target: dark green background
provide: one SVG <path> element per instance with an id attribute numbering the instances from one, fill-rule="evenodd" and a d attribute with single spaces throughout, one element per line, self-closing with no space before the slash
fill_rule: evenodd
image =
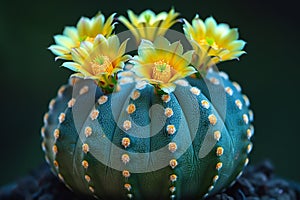
<path id="1" fill-rule="evenodd" d="M 231 26 L 239 28 L 241 37 L 248 42 L 246 47 L 247 55 L 241 57 L 240 62 L 229 62 L 218 65 L 222 69 L 229 73 L 231 78 L 241 84 L 244 92 L 250 97 L 252 107 L 255 112 L 255 126 L 254 149 L 251 156 L 251 163 L 255 163 L 268 158 L 275 164 L 277 174 L 300 182 L 300 174 L 298 169 L 300 164 L 299 153 L 299 143 L 300 139 L 299 122 L 300 101 L 299 94 L 299 39 L 300 35 L 296 1 L 263 1 L 255 0 L 249 1 L 231 0 L 223 1 L 219 0 L 203 1 L 171 1 L 167 0 L 153 1 L 101 1 L 91 0 L 85 1 L 67 0 L 35 1 L 31 0 L 19 1 L 0 2 L 0 76 L 1 136 L 0 153 L 1 157 L 0 166 L 0 184 L 8 183 L 23 175 L 43 162 L 43 154 L 40 147 L 40 128 L 43 124 L 42 117 L 47 110 L 49 100 L 54 97 L 59 86 L 67 81 L 69 74 L 68 70 L 59 68 L 59 63 L 54 63 L 54 56 L 46 49 L 53 41 L 52 36 L 61 32 L 65 25 L 75 25 L 81 15 L 92 17 L 99 10 L 108 15 L 114 12 L 124 15 L 129 8 L 139 12 L 148 8 L 158 11 L 169 10 L 172 4 L 185 18 L 191 20 L 197 12 L 203 17 L 212 15 L 220 22 L 228 22 Z"/>

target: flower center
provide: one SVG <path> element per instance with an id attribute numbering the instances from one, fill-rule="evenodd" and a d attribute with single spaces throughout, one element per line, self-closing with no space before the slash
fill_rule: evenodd
<path id="1" fill-rule="evenodd" d="M 168 82 L 172 75 L 171 68 L 171 67 L 168 63 L 163 60 L 157 62 L 156 63 L 155 61 L 152 73 L 152 78 L 163 82 L 165 83 Z"/>
<path id="2" fill-rule="evenodd" d="M 149 14 L 145 14 L 144 17 L 145 22 L 149 24 L 150 24 L 151 20 L 151 17 L 153 17 Z"/>
<path id="3" fill-rule="evenodd" d="M 99 56 L 94 59 L 94 60 L 90 62 L 91 66 L 92 72 L 94 75 L 99 75 L 97 74 L 108 72 L 110 74 L 112 72 L 113 68 L 112 63 L 110 61 L 109 57 L 105 56 Z"/>
<path id="4" fill-rule="evenodd" d="M 92 43 L 93 41 L 94 43 L 94 39 L 96 38 L 87 36 L 85 40 L 86 41 L 88 41 Z"/>
<path id="5" fill-rule="evenodd" d="M 201 40 L 199 43 L 201 45 L 206 45 L 208 44 L 210 46 L 215 50 L 221 49 L 220 48 L 218 44 L 217 44 L 213 38 L 207 37 L 206 38 Z"/>
<path id="6" fill-rule="evenodd" d="M 81 42 L 87 41 L 93 43 L 95 38 L 91 37 L 88 37 L 87 35 L 87 37 L 79 39 L 79 41 L 77 41 L 75 46 L 72 48 L 76 48 L 80 47 Z"/>

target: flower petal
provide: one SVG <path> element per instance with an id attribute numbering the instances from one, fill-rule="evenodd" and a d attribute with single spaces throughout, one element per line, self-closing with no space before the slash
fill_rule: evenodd
<path id="1" fill-rule="evenodd" d="M 174 74 L 174 76 L 168 81 L 171 82 L 175 82 L 176 80 L 184 78 L 191 75 L 192 74 L 196 73 L 197 72 L 194 67 L 190 66 L 189 67 L 185 67 L 183 70 L 179 71 L 178 70 L 176 74 Z"/>
<path id="2" fill-rule="evenodd" d="M 69 54 L 67 54 L 55 57 L 55 61 L 60 60 L 58 59 L 67 60 L 72 60 L 72 56 L 69 52 Z"/>
<path id="3" fill-rule="evenodd" d="M 74 73 L 76 74 L 72 74 L 71 77 L 72 78 L 73 77 L 80 78 L 84 78 L 85 76 L 81 73 Z"/>
<path id="4" fill-rule="evenodd" d="M 103 25 L 105 20 L 104 16 L 100 13 L 98 15 L 93 18 L 92 19 L 90 25 L 90 29 L 88 34 L 87 35 L 87 36 L 92 37 L 96 37 L 98 34 L 103 32 Z"/>
<path id="5" fill-rule="evenodd" d="M 117 51 L 118 52 L 118 56 L 121 56 L 125 54 L 127 43 L 130 38 L 127 39 L 123 42 L 122 43 Z"/>
<path id="6" fill-rule="evenodd" d="M 241 40 L 236 40 L 234 41 L 229 44 L 228 43 L 227 49 L 231 51 L 236 50 L 242 50 L 244 47 L 246 43 L 245 41 Z"/>
<path id="7" fill-rule="evenodd" d="M 110 52 L 114 52 L 114 54 L 118 52 L 120 46 L 120 42 L 118 36 L 114 35 L 112 36 L 107 39 L 108 45 L 110 49 Z M 114 57 L 116 57 L 116 55 L 111 55 Z"/>
<path id="8" fill-rule="evenodd" d="M 138 17 L 132 12 L 134 11 L 128 10 L 127 13 L 130 20 L 133 26 L 138 27 L 139 21 Z"/>
<path id="9" fill-rule="evenodd" d="M 69 49 L 74 48 L 72 47 L 76 46 L 72 40 L 68 37 L 63 35 L 55 35 L 54 37 L 55 43 L 61 46 L 65 47 Z"/>
<path id="10" fill-rule="evenodd" d="M 198 16 L 197 14 L 194 20 L 193 18 L 192 25 L 195 29 L 200 38 L 194 38 L 196 39 L 200 39 L 204 38 L 207 32 L 207 29 L 205 23 L 199 18 L 199 14 Z"/>
<path id="11" fill-rule="evenodd" d="M 93 48 L 93 46 L 94 46 L 92 42 L 87 41 L 83 41 L 82 43 L 81 41 L 80 47 L 84 48 L 87 52 L 92 52 Z"/>
<path id="12" fill-rule="evenodd" d="M 63 32 L 63 36 L 64 35 L 68 37 L 72 40 L 75 41 L 79 41 L 79 38 L 77 29 L 74 27 L 67 26 L 67 28 L 66 26 Z"/>
<path id="13" fill-rule="evenodd" d="M 111 35 L 114 28 L 115 27 L 113 21 L 116 14 L 117 13 L 114 13 L 110 15 L 110 16 L 105 23 L 103 27 L 103 29 L 102 34 L 107 37 Z"/>
<path id="14" fill-rule="evenodd" d="M 152 11 L 150 10 L 146 10 L 142 12 L 139 16 L 135 15 L 131 10 L 128 10 L 128 14 L 129 20 L 122 16 L 119 17 L 119 21 L 121 21 L 132 33 L 136 39 L 137 43 L 140 43 L 141 39 L 145 39 L 153 41 L 155 40 L 157 35 L 164 35 L 169 27 L 170 27 L 175 23 L 178 21 L 174 19 L 180 14 L 174 12 L 174 9 L 170 9 L 172 10 L 167 14 L 166 12 L 162 12 L 157 15 Z M 130 20 L 131 22 L 128 21 Z"/>
<path id="15" fill-rule="evenodd" d="M 81 65 L 77 64 L 79 63 L 71 62 L 65 62 L 61 65 L 64 67 L 76 72 L 80 72 L 82 68 Z"/>
<path id="16" fill-rule="evenodd" d="M 225 54 L 225 55 L 221 57 L 222 61 L 236 59 L 247 52 L 243 51 L 234 51 L 236 52 L 231 52 L 227 54 Z"/>
<path id="17" fill-rule="evenodd" d="M 237 29 L 231 29 L 231 30 L 226 33 L 228 34 L 223 35 L 219 42 L 220 45 L 225 45 L 223 44 L 229 43 L 233 41 L 238 39 L 239 36 L 238 31 Z"/>
<path id="18" fill-rule="evenodd" d="M 191 62 L 192 58 L 192 56 L 194 52 L 195 51 L 191 50 L 182 55 L 174 57 L 173 66 L 174 70 L 179 71 L 181 71 L 185 69 L 187 65 L 188 66 Z"/>
<path id="19" fill-rule="evenodd" d="M 172 8 L 169 12 L 169 13 L 164 16 L 166 17 L 159 19 L 162 20 L 162 24 L 161 27 L 164 28 L 168 29 L 170 27 L 178 21 L 174 20 L 179 16 L 179 13 L 175 12 L 174 8 Z"/>
<path id="20" fill-rule="evenodd" d="M 86 60 L 89 56 L 89 52 L 86 52 L 88 51 L 84 48 L 81 47 L 77 48 L 72 49 L 71 53 L 72 55 L 72 59 L 76 62 L 82 65 L 83 64 L 84 64 Z"/>
<path id="21" fill-rule="evenodd" d="M 142 65 L 142 66 L 138 64 L 133 67 L 132 70 L 137 76 L 143 77 L 149 79 L 151 79 L 152 72 L 152 68 L 153 64 L 149 63 L 148 64 Z"/>
<path id="22" fill-rule="evenodd" d="M 139 60 L 140 57 L 142 61 L 143 59 L 145 63 L 146 62 L 151 62 L 155 60 L 156 59 L 153 55 L 157 54 L 156 53 L 156 51 L 152 42 L 148 40 L 142 40 L 140 46 L 139 44 L 138 53 L 139 56 L 135 58 L 139 58 L 138 59 L 139 61 L 140 59 Z"/>
<path id="23" fill-rule="evenodd" d="M 118 19 L 118 20 L 126 26 L 131 32 L 135 38 L 140 38 L 140 34 L 137 28 L 132 24 L 123 16 L 119 16 Z"/>
<path id="24" fill-rule="evenodd" d="M 186 36 L 189 40 L 195 52 L 192 62 L 193 66 L 197 67 L 198 71 L 201 73 L 212 67 L 210 66 L 219 62 L 236 58 L 244 53 L 243 49 L 245 45 L 245 42 L 241 40 L 238 40 L 239 35 L 237 29 L 233 28 L 232 30 L 227 24 L 222 23 L 218 25 L 213 17 L 207 18 L 204 23 L 197 15 L 193 20 L 191 26 L 185 19 L 184 31 Z M 239 53 L 235 52 L 239 51 Z"/>
<path id="25" fill-rule="evenodd" d="M 171 92 L 175 91 L 176 85 L 173 83 L 162 83 L 164 84 L 160 84 L 159 86 L 161 90 L 168 94 L 173 93 Z"/>
<path id="26" fill-rule="evenodd" d="M 48 49 L 54 54 L 60 56 L 66 54 L 70 52 L 68 48 L 58 45 L 51 45 Z"/>
<path id="27" fill-rule="evenodd" d="M 170 42 L 164 37 L 162 36 L 158 36 L 153 43 L 156 49 L 158 49 L 166 51 L 168 50 L 170 46 Z"/>
<path id="28" fill-rule="evenodd" d="M 85 39 L 87 35 L 88 36 L 89 35 L 90 27 L 90 21 L 89 19 L 85 17 L 81 17 L 81 18 L 77 24 L 77 28 L 79 36 L 81 41 Z"/>
<path id="29" fill-rule="evenodd" d="M 173 52 L 178 55 L 182 55 L 183 51 L 183 47 L 180 41 L 175 41 L 177 42 L 172 43 L 169 48 L 171 52 Z"/>
<path id="30" fill-rule="evenodd" d="M 213 37 L 215 35 L 215 31 L 217 26 L 217 24 L 214 18 L 212 17 L 210 17 L 205 20 L 206 32 L 206 36 L 209 37 Z"/>

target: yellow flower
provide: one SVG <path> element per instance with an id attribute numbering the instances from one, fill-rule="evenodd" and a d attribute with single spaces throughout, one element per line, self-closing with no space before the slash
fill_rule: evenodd
<path id="1" fill-rule="evenodd" d="M 226 24 L 217 24 L 213 17 L 209 17 L 204 21 L 200 19 L 198 15 L 192 20 L 192 25 L 184 19 L 184 30 L 186 37 L 190 40 L 198 58 L 194 58 L 192 64 L 200 70 L 207 70 L 210 66 L 219 62 L 229 60 L 236 59 L 240 56 L 246 52 L 243 49 L 246 43 L 246 42 L 242 40 L 238 40 L 239 36 L 237 28 L 231 28 Z"/>
<path id="2" fill-rule="evenodd" d="M 127 40 L 121 44 L 117 36 L 115 35 L 106 38 L 102 35 L 97 35 L 93 42 L 85 41 L 81 43 L 80 47 L 71 49 L 72 58 L 74 62 L 64 62 L 62 66 L 72 70 L 79 73 L 72 75 L 79 77 L 93 79 L 99 82 L 105 81 L 109 76 L 115 77 L 115 75 L 118 71 L 122 70 L 124 66 L 124 62 L 128 61 L 132 57 L 128 55 L 124 55 L 126 48 Z"/>
<path id="3" fill-rule="evenodd" d="M 143 12 L 138 16 L 133 13 L 133 11 L 129 10 L 128 11 L 128 15 L 130 22 L 123 15 L 118 18 L 120 22 L 122 22 L 132 33 L 136 39 L 138 45 L 140 43 L 141 39 L 146 39 L 152 41 L 154 41 L 157 36 L 163 36 L 169 28 L 177 22 L 176 18 L 178 17 L 179 13 L 178 13 L 174 11 L 176 10 L 172 9 L 168 12 L 170 13 L 162 12 L 156 15 L 154 12 L 150 10 L 146 10 Z"/>
<path id="4" fill-rule="evenodd" d="M 171 44 L 167 39 L 162 36 L 160 36 L 155 39 L 153 43 L 148 40 L 142 40 L 140 45 L 138 49 L 138 55 L 134 59 L 135 64 L 132 69 L 137 75 L 141 77 L 157 87 L 161 90 L 166 93 L 170 93 L 174 91 L 176 86 L 174 83 L 176 80 L 181 79 L 192 74 L 196 72 L 193 66 L 189 66 L 192 58 L 193 51 L 189 51 L 183 54 L 183 48 L 182 44 L 178 41 Z"/>
<path id="5" fill-rule="evenodd" d="M 59 35 L 53 36 L 56 44 L 49 47 L 53 54 L 57 55 L 56 59 L 72 60 L 71 50 L 80 46 L 81 42 L 85 41 L 89 41 L 93 42 L 94 38 L 99 34 L 101 34 L 107 37 L 111 35 L 114 28 L 115 23 L 113 23 L 114 18 L 115 14 L 112 14 L 105 23 L 105 18 L 103 14 L 99 13 L 96 16 L 90 19 L 85 17 L 81 17 L 77 24 L 77 27 L 71 27 L 69 26 L 64 28 L 63 35 Z"/>

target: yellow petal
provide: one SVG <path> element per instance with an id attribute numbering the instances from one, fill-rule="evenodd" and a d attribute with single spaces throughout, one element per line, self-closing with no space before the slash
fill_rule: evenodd
<path id="1" fill-rule="evenodd" d="M 112 36 L 107 39 L 109 48 L 109 52 L 113 52 L 114 53 L 109 56 L 114 57 L 118 56 L 116 54 L 118 51 L 120 46 L 120 42 L 118 36 L 114 35 Z"/>
<path id="2" fill-rule="evenodd" d="M 156 52 L 152 42 L 148 40 L 142 40 L 140 46 L 139 44 L 138 53 L 139 57 L 143 59 L 146 62 L 152 62 L 157 59 L 153 56 L 153 55 L 157 54 L 154 52 Z"/>
<path id="3" fill-rule="evenodd" d="M 169 49 L 170 43 L 166 38 L 162 36 L 158 36 L 153 43 L 155 47 L 156 48 L 161 50 L 165 50 L 165 51 Z"/>
<path id="4" fill-rule="evenodd" d="M 188 39 L 194 39 L 192 35 L 193 29 L 192 25 L 185 19 L 183 19 L 184 23 L 183 28 L 185 35 Z"/>
<path id="5" fill-rule="evenodd" d="M 110 15 L 110 16 L 105 23 L 103 27 L 103 30 L 102 34 L 107 37 L 111 35 L 114 28 L 114 24 L 116 23 L 113 23 L 114 18 L 116 14 L 117 13 L 114 13 Z"/>
<path id="6" fill-rule="evenodd" d="M 215 34 L 216 29 L 217 25 L 217 24 L 213 17 L 210 17 L 205 20 L 206 32 L 206 37 L 213 37 Z"/>
<path id="7" fill-rule="evenodd" d="M 103 25 L 105 20 L 104 16 L 102 14 L 98 14 L 96 17 L 92 18 L 92 20 L 90 24 L 90 29 L 87 35 L 87 36 L 91 37 L 95 37 L 100 33 L 102 33 L 103 29 Z"/>
<path id="8" fill-rule="evenodd" d="M 63 35 L 55 35 L 54 37 L 55 43 L 61 46 L 65 47 L 69 49 L 73 48 L 75 45 L 73 41 L 68 37 Z"/>
<path id="9" fill-rule="evenodd" d="M 244 47 L 246 43 L 245 41 L 241 40 L 236 40 L 232 42 L 227 45 L 227 49 L 231 51 L 236 50 L 242 50 Z"/>
<path id="10" fill-rule="evenodd" d="M 169 48 L 171 52 L 174 52 L 175 54 L 182 55 L 183 51 L 183 47 L 180 41 L 179 41 L 172 43 Z"/>
<path id="11" fill-rule="evenodd" d="M 190 66 L 189 67 L 185 67 L 185 68 L 179 71 L 177 71 L 177 73 L 168 81 L 171 82 L 175 82 L 175 81 L 186 77 L 197 72 L 194 67 Z"/>
<path id="12" fill-rule="evenodd" d="M 203 19 L 202 21 L 199 17 L 199 15 L 195 15 L 197 16 L 194 18 L 192 22 L 192 26 L 194 27 L 194 30 L 200 35 L 196 38 L 193 39 L 197 40 L 202 39 L 204 38 L 206 33 L 207 33 L 207 29 L 205 23 L 204 25 Z"/>
<path id="13" fill-rule="evenodd" d="M 123 16 L 119 17 L 119 21 L 120 21 L 132 32 L 138 43 L 143 39 L 147 39 L 153 41 L 155 40 L 156 36 L 165 34 L 168 28 L 178 21 L 174 20 L 178 15 L 178 13 L 174 13 L 174 9 L 173 9 L 167 14 L 166 12 L 162 12 L 157 15 L 152 11 L 150 10 L 146 10 L 143 12 L 138 16 L 136 16 L 130 9 L 128 12 L 128 16 L 131 22 L 131 23 L 126 19 Z"/>
<path id="14" fill-rule="evenodd" d="M 173 92 L 174 90 L 175 92 L 176 85 L 173 83 L 164 83 L 159 85 L 160 89 L 164 91 L 165 93 L 169 94 Z"/>
<path id="15" fill-rule="evenodd" d="M 109 51 L 109 47 L 107 39 L 102 35 L 100 33 L 95 39 L 94 43 L 94 47 L 95 51 L 100 53 L 102 54 L 106 54 L 107 51 Z"/>
<path id="16" fill-rule="evenodd" d="M 72 60 L 72 56 L 70 52 L 69 54 L 67 54 L 55 57 L 55 61 L 60 60 L 58 59 L 68 60 Z"/>
<path id="17" fill-rule="evenodd" d="M 189 51 L 182 55 L 178 56 L 177 57 L 176 62 L 175 60 L 174 66 L 173 66 L 175 70 L 180 71 L 181 71 L 186 68 L 186 66 L 190 64 L 192 57 L 192 56 L 194 52 L 192 49 L 191 51 Z"/>
<path id="18" fill-rule="evenodd" d="M 72 59 L 76 62 L 82 65 L 83 65 L 86 60 L 89 56 L 89 52 L 87 52 L 87 50 L 81 47 L 77 48 L 72 49 L 71 53 L 72 55 Z"/>
<path id="19" fill-rule="evenodd" d="M 163 29 L 167 29 L 174 25 L 174 24 L 179 21 L 175 20 L 179 15 L 179 13 L 176 13 L 173 7 L 165 17 L 165 19 L 162 19 L 162 21 L 161 28 Z"/>
<path id="20" fill-rule="evenodd" d="M 59 56 L 62 55 L 66 54 L 70 52 L 68 48 L 58 45 L 51 45 L 48 49 L 54 54 Z"/>
<path id="21" fill-rule="evenodd" d="M 81 17 L 81 18 L 77 24 L 77 28 L 80 39 L 80 40 L 84 40 L 87 35 L 88 37 L 88 33 L 90 32 L 90 21 L 89 19 L 85 17 Z"/>
<path id="22" fill-rule="evenodd" d="M 124 66 L 124 62 L 129 61 L 127 60 L 131 59 L 131 56 L 129 55 L 125 55 L 123 56 L 119 56 L 112 58 L 112 59 L 111 61 L 114 67 L 119 67 L 123 68 Z"/>
<path id="23" fill-rule="evenodd" d="M 195 52 L 192 62 L 193 66 L 197 67 L 198 71 L 204 71 L 208 69 L 212 65 L 221 61 L 230 60 L 238 57 L 244 53 L 243 49 L 245 45 L 245 42 L 241 40 L 238 40 L 239 35 L 237 29 L 232 29 L 226 24 L 222 23 L 218 25 L 217 24 L 213 17 L 207 18 L 204 23 L 197 15 L 193 20 L 191 26 L 185 19 L 184 29 L 185 35 L 189 40 Z"/>
<path id="24" fill-rule="evenodd" d="M 222 61 L 236 59 L 247 52 L 243 51 L 234 51 L 236 52 L 231 52 L 221 57 Z"/>
<path id="25" fill-rule="evenodd" d="M 139 31 L 136 29 L 137 28 L 133 26 L 124 16 L 120 16 L 119 18 L 118 16 L 118 20 L 122 23 L 130 30 L 133 35 L 137 40 L 138 41 L 139 41 L 140 35 Z"/>
<path id="26" fill-rule="evenodd" d="M 229 26 L 226 24 L 222 23 L 218 25 L 216 30 L 215 33 L 215 42 L 216 40 L 218 44 L 220 40 L 224 35 L 228 34 L 228 33 L 230 30 Z"/>
<path id="27" fill-rule="evenodd" d="M 154 12 L 148 9 L 149 10 L 146 10 L 139 15 L 138 18 L 138 22 L 140 23 L 144 23 L 151 26 L 151 25 L 153 22 L 154 19 L 155 21 L 156 16 Z"/>
<path id="28" fill-rule="evenodd" d="M 75 41 L 79 41 L 79 38 L 77 29 L 74 27 L 68 27 L 70 26 L 66 27 L 65 28 L 63 32 L 63 35 L 65 35 L 71 39 L 71 40 Z"/>
<path id="29" fill-rule="evenodd" d="M 89 51 L 89 53 L 93 51 L 93 46 L 94 46 L 92 42 L 87 41 L 83 41 L 82 43 L 81 41 L 80 47 L 84 48 L 88 53 Z"/>
<path id="30" fill-rule="evenodd" d="M 237 29 L 230 29 L 227 34 L 223 35 L 219 42 L 221 46 L 229 43 L 233 41 L 238 39 L 239 36 L 238 31 Z"/>
<path id="31" fill-rule="evenodd" d="M 137 27 L 137 26 L 139 23 L 138 17 L 130 10 L 128 10 L 127 14 L 128 12 L 128 16 L 130 20 L 132 23 L 132 25 Z"/>
<path id="32" fill-rule="evenodd" d="M 119 56 L 123 56 L 121 55 L 125 54 L 127 43 L 130 38 L 127 39 L 123 42 L 122 43 L 117 51 L 118 52 L 117 55 Z"/>
<path id="33" fill-rule="evenodd" d="M 72 74 L 71 77 L 72 78 L 73 77 L 80 78 L 84 78 L 84 75 L 81 73 L 74 73 L 76 74 Z"/>
<path id="34" fill-rule="evenodd" d="M 150 79 L 152 74 L 152 70 L 153 64 L 151 63 L 146 64 L 142 65 L 142 66 L 138 64 L 136 65 L 132 68 L 133 72 L 135 72 L 137 76 L 143 77 L 149 79 Z"/>
<path id="35" fill-rule="evenodd" d="M 64 62 L 62 65 L 62 66 L 67 68 L 71 70 L 76 72 L 80 72 L 82 68 L 81 65 L 77 64 L 79 63 L 71 62 Z"/>
<path id="36" fill-rule="evenodd" d="M 183 57 L 183 58 L 186 62 L 187 63 L 189 64 L 191 61 L 194 51 L 195 50 L 191 50 L 186 52 L 185 52 L 182 57 Z"/>
<path id="37" fill-rule="evenodd" d="M 162 21 L 166 20 L 166 19 L 168 15 L 166 12 L 162 12 L 160 13 L 155 17 L 151 18 L 156 20 L 154 21 L 153 20 L 151 24 L 155 24 L 153 23 L 156 21 Z"/>

